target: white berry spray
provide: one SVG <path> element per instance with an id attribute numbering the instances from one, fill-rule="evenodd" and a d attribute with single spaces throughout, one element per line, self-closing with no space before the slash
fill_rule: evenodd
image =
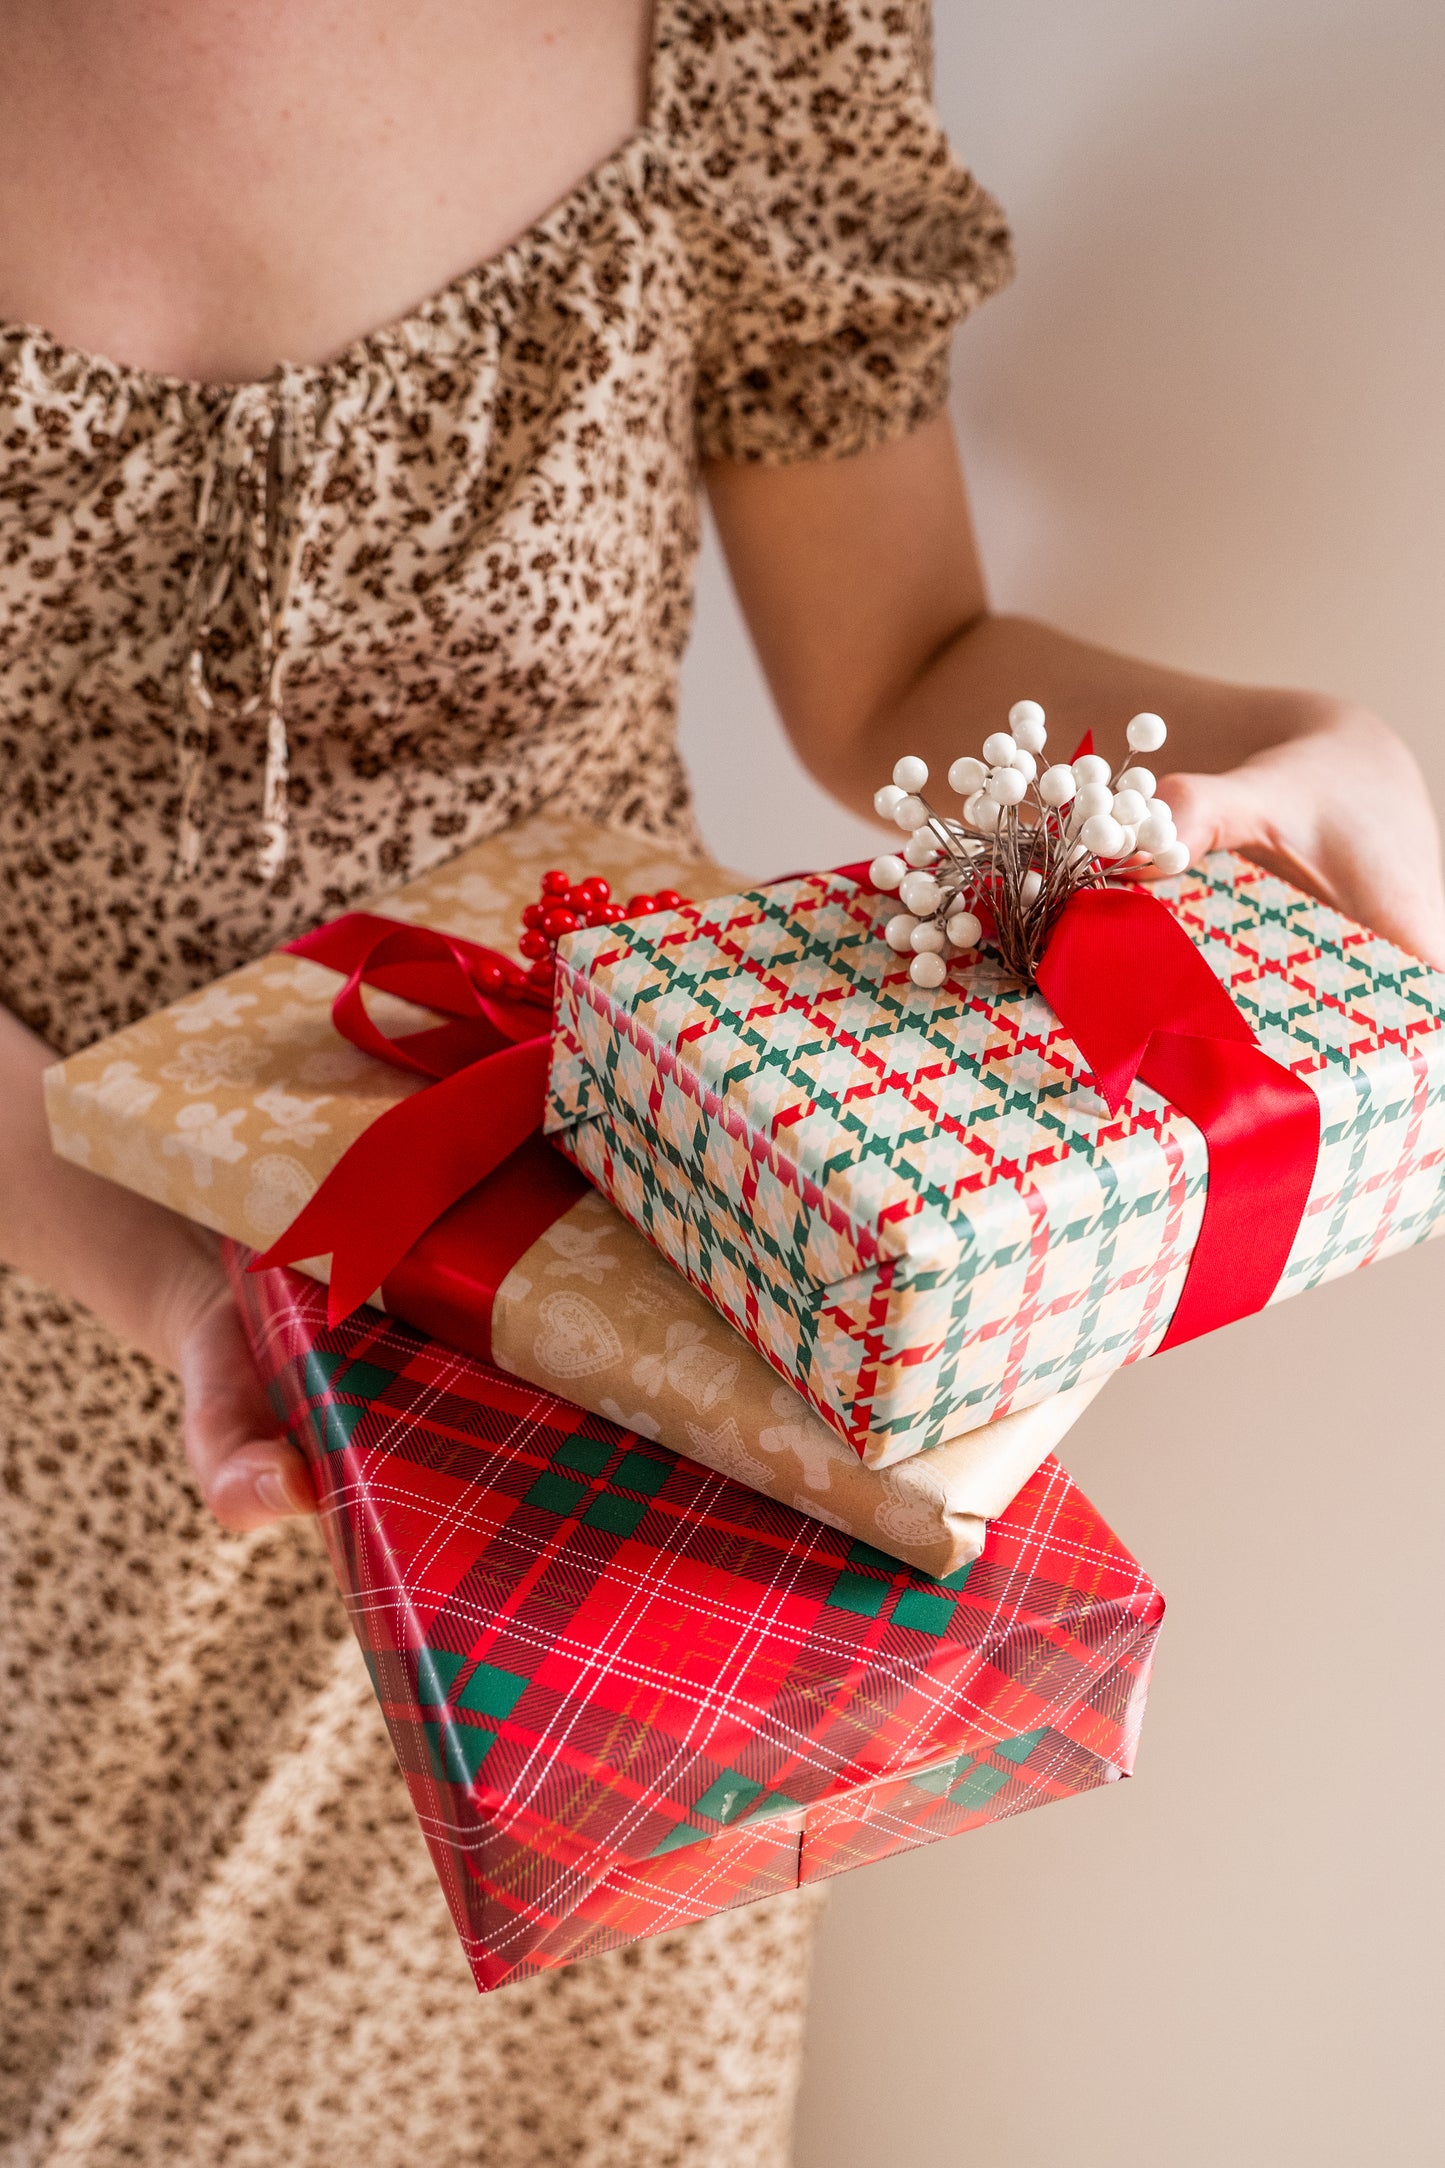
<path id="1" fill-rule="evenodd" d="M 962 819 L 937 813 L 921 795 L 929 779 L 925 762 L 909 755 L 896 762 L 892 782 L 875 794 L 875 810 L 908 834 L 901 854 L 882 854 L 870 866 L 870 879 L 881 892 L 897 895 L 901 908 L 884 929 L 890 948 L 910 956 L 909 977 L 922 988 L 942 986 L 950 958 L 977 947 L 987 926 L 1006 968 L 1031 986 L 1054 923 L 1070 894 L 1105 881 L 1109 869 L 1129 859 L 1151 862 L 1162 874 L 1182 873 L 1189 859 L 1150 769 L 1135 763 L 1112 775 L 1107 761 L 1089 752 L 1068 763 L 1040 766 L 1047 740 L 1044 710 L 1034 701 L 1020 701 L 1009 711 L 1009 729 L 985 738 L 981 758 L 962 756 L 949 767 L 948 784 L 962 801 Z M 1146 712 L 1131 719 L 1126 733 L 1131 759 L 1162 748 L 1168 731 L 1161 717 Z"/>

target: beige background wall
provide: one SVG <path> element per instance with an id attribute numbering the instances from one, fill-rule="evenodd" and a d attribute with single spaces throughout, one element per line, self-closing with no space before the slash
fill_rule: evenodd
<path id="1" fill-rule="evenodd" d="M 1437 1833 L 1445 1780 L 1439 1683 L 1445 1624 L 1445 1242 L 1120 1376 L 1074 1435 L 1070 1465 L 1171 1599 L 1136 1781 L 840 1881 L 822 1943 L 798 2168 L 1221 2168 L 1430 2164 L 1443 2158 L 1436 2085 L 1445 1918 Z M 1021 282 L 961 336 L 956 402 L 996 599 L 1124 645 L 1221 674 L 1321 683 L 1369 700 L 1410 735 L 1445 801 L 1445 125 L 1445 7 L 1428 0 L 938 0 L 939 101 L 958 145 L 1008 203 L 1020 234 Z M 863 832 L 803 779 L 786 753 L 713 562 L 688 677 L 687 738 L 715 849 L 759 869 L 851 855 Z"/>

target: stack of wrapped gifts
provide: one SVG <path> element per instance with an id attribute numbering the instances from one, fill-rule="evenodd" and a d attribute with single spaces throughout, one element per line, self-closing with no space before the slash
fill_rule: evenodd
<path id="1" fill-rule="evenodd" d="M 911 834 L 905 857 L 753 886 L 631 836 L 544 815 L 67 1061 L 47 1078 L 56 1149 L 223 1234 L 259 1368 L 312 1470 L 328 1549 L 454 1919 L 483 1988 L 1130 1773 L 1162 1605 L 1158 1592 L 1050 1455 L 1112 1370 L 1435 1233 L 1445 1224 L 1445 980 L 1256 867 L 1222 854 L 1142 891 L 1103 878 L 1124 845 L 1044 795 L 1035 832 L 974 794 L 957 822 L 899 785 L 883 795 Z"/>

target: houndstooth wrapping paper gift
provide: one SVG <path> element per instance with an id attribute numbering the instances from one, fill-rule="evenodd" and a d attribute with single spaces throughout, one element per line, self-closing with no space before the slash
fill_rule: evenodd
<path id="1" fill-rule="evenodd" d="M 845 874 L 824 874 L 772 884 L 685 910 L 566 938 L 548 1124 L 580 1167 L 871 1466 L 885 1467 L 937 1442 L 944 1409 L 956 1427 L 987 1423 L 1151 1353 L 1167 1331 L 1198 1230 L 1208 1173 L 1204 1139 L 1192 1123 L 1141 1082 L 1114 1117 L 1053 1013 L 982 951 L 938 992 L 913 987 L 880 933 L 891 904 Z M 1247 862 L 1222 853 L 1154 891 L 1174 909 L 1271 1057 L 1307 1082 L 1320 1101 L 1321 1143 L 1312 1190 L 1274 1301 L 1425 1239 L 1445 1227 L 1445 977 Z"/>
<path id="2" fill-rule="evenodd" d="M 990 1531 L 983 1555 L 943 1584 L 645 1440 L 367 1310 L 328 1330 L 321 1289 L 286 1270 L 247 1275 L 237 1250 L 232 1273 L 260 1372 L 314 1472 L 325 1539 L 423 1831 L 479 1988 L 486 1989 L 1129 1775 L 1163 1606 L 1158 1591 L 1054 1461 L 1046 1461 Z"/>

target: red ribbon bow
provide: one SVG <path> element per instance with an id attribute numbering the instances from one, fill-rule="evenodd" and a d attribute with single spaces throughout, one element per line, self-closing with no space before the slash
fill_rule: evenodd
<path id="1" fill-rule="evenodd" d="M 340 1035 L 368 1054 L 430 1080 L 428 1087 L 389 1108 L 354 1141 L 283 1235 L 252 1265 L 252 1270 L 331 1253 L 328 1320 L 335 1325 L 382 1288 L 389 1306 L 431 1330 L 486 1353 L 491 1299 L 517 1258 L 586 1190 L 584 1179 L 541 1139 L 551 1040 L 551 1006 L 482 992 L 480 970 L 506 961 L 480 944 L 364 913 L 350 913 L 287 945 L 286 950 L 347 974 L 331 1010 Z M 447 1023 L 393 1039 L 379 1029 L 363 1006 L 363 983 L 453 1018 Z"/>
<path id="2" fill-rule="evenodd" d="M 541 1138 L 552 1027 L 532 1003 L 482 993 L 477 973 L 504 960 L 476 943 L 354 912 L 288 945 L 289 951 L 348 974 L 332 1008 L 337 1030 L 365 1052 L 432 1080 L 426 1089 L 390 1108 L 353 1143 L 304 1209 L 252 1269 L 332 1254 L 328 1317 L 335 1324 L 381 1288 L 389 1307 L 452 1343 L 488 1354 L 491 1299 L 521 1254 L 586 1190 L 584 1179 Z M 1161 1347 L 1172 1346 L 1264 1307 L 1279 1281 L 1307 1202 L 1318 1154 L 1319 1104 L 1310 1086 L 1269 1057 L 1194 943 L 1164 905 L 1140 888 L 1079 892 L 1062 910 L 1038 973 L 1038 984 L 1087 1062 L 1111 1111 L 1117 1112 L 1138 1076 L 1201 1128 L 1209 1153 L 1209 1184 L 1201 1226 L 1181 1295 Z M 401 995 L 453 1020 L 397 1039 L 384 1035 L 364 1010 L 362 984 Z M 864 880 L 862 866 L 838 869 Z"/>

